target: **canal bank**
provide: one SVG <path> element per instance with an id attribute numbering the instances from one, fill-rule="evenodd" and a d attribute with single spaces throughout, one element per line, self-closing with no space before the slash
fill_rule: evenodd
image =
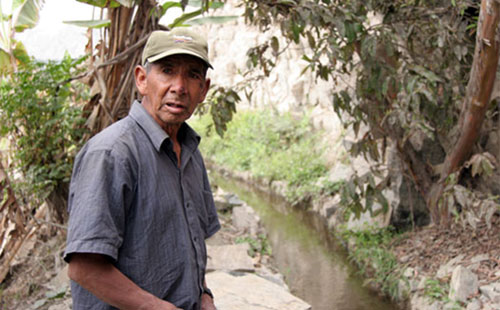
<path id="1" fill-rule="evenodd" d="M 309 303 L 314 310 L 394 310 L 399 309 L 396 305 L 370 288 L 363 285 L 364 280 L 355 269 L 347 262 L 347 254 L 344 248 L 328 229 L 326 224 L 316 215 L 301 208 L 291 206 L 283 198 L 268 191 L 264 191 L 255 186 L 249 186 L 248 179 L 241 176 L 236 178 L 230 177 L 227 171 L 212 166 L 210 177 L 214 188 L 222 188 L 227 192 L 234 193 L 242 200 L 253 208 L 260 218 L 272 250 L 272 265 L 278 269 L 293 294 Z"/>
<path id="2" fill-rule="evenodd" d="M 366 245 L 363 234 L 350 234 L 351 239 L 345 239 L 343 244 L 350 258 L 357 263 L 364 274 L 366 284 L 376 291 L 381 292 L 390 288 L 391 296 L 401 309 L 419 310 L 462 309 L 472 310 L 487 309 L 500 309 L 500 237 L 500 216 L 498 212 L 491 215 L 491 225 L 482 224 L 472 234 L 467 228 L 445 231 L 432 226 L 417 228 L 406 233 L 395 236 L 392 240 L 386 240 L 385 249 L 373 248 L 368 251 L 362 247 Z M 250 174 L 231 171 L 220 167 L 209 165 L 211 170 L 227 179 L 234 179 L 253 186 L 269 197 L 285 193 L 286 189 L 280 182 L 270 182 L 254 177 Z M 301 221 L 312 222 L 316 233 L 326 231 L 332 235 L 331 221 L 326 220 L 323 215 L 331 213 L 328 199 L 321 199 L 326 205 L 306 206 L 298 206 L 305 211 Z M 362 263 L 351 254 L 358 252 L 370 253 L 362 257 Z M 391 269 L 387 269 L 385 263 L 380 257 L 386 255 L 390 258 Z M 279 213 L 288 214 L 293 208 L 285 208 Z M 280 204 L 274 204 L 279 208 Z"/>

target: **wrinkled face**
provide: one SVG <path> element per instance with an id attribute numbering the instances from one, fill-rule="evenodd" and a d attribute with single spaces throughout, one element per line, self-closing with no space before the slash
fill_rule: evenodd
<path id="1" fill-rule="evenodd" d="M 191 116 L 198 104 L 204 100 L 210 85 L 210 80 L 205 78 L 206 67 L 203 61 L 193 56 L 181 54 L 166 57 L 151 64 L 147 71 L 146 68 L 139 66 L 135 68 L 136 85 L 140 93 L 143 97 L 142 104 L 144 107 L 160 126 L 166 130 L 173 128 L 179 128 L 181 124 Z"/>

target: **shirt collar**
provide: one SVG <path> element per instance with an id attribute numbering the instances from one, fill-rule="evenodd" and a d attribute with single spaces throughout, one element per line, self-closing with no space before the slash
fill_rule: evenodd
<path id="1" fill-rule="evenodd" d="M 166 139 L 170 139 L 168 135 L 138 101 L 134 101 L 128 115 L 135 120 L 148 136 L 152 143 L 155 149 L 159 152 Z M 179 139 L 181 143 L 186 145 L 194 150 L 198 146 L 201 139 L 199 135 L 187 124 L 183 123 L 179 131 Z"/>

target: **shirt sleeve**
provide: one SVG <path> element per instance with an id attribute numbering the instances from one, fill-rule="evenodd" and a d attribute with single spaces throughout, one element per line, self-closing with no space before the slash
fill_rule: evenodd
<path id="1" fill-rule="evenodd" d="M 210 185 L 209 180 L 204 162 L 202 160 L 203 173 L 203 177 L 204 197 L 207 214 L 208 224 L 205 237 L 207 239 L 216 233 L 221 227 L 218 217 L 217 212 Z"/>
<path id="2" fill-rule="evenodd" d="M 68 263 L 72 253 L 87 253 L 102 254 L 110 257 L 116 262 L 118 255 L 118 251 L 123 241 L 127 206 L 133 200 L 134 184 L 130 167 L 127 162 L 117 156 L 110 150 L 95 150 L 86 152 L 77 157 L 72 176 L 68 203 L 69 217 L 67 244 L 64 258 Z"/>

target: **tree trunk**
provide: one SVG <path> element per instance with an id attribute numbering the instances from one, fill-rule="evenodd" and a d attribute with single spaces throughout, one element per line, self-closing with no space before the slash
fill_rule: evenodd
<path id="1" fill-rule="evenodd" d="M 67 205 L 67 201 L 69 193 L 69 183 L 60 183 L 49 195 L 46 200 L 49 207 L 50 216 L 51 220 L 57 224 L 65 224 L 68 218 Z"/>
<path id="2" fill-rule="evenodd" d="M 476 44 L 474 58 L 466 95 L 459 122 L 460 134 L 455 146 L 447 156 L 445 160 L 439 181 L 433 185 L 431 190 L 427 196 L 427 204 L 431 213 L 432 221 L 437 225 L 448 225 L 450 218 L 449 211 L 444 203 L 440 208 L 439 202 L 446 184 L 446 181 L 450 174 L 458 170 L 461 165 L 470 155 L 479 135 L 481 126 L 490 102 L 491 95 L 495 81 L 499 57 L 500 44 L 499 40 L 500 3 L 495 0 L 482 0 L 480 14 L 478 23 Z"/>

